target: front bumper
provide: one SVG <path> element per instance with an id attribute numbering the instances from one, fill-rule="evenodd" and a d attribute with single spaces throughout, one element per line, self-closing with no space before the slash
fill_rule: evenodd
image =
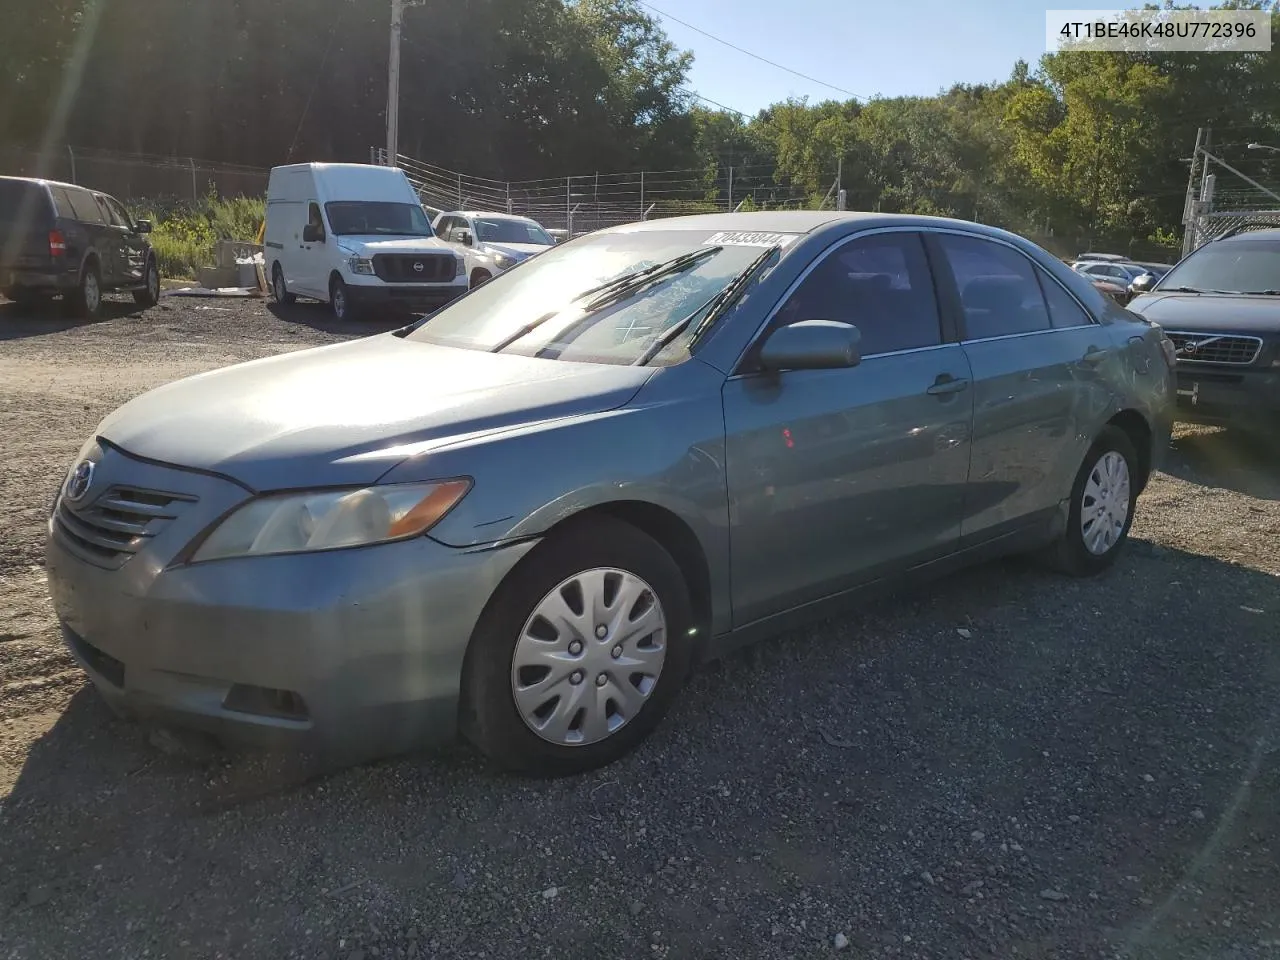
<path id="1" fill-rule="evenodd" d="M 348 295 L 353 305 L 359 308 L 371 309 L 384 308 L 407 309 L 422 312 L 434 312 L 466 292 L 469 288 L 464 277 L 461 282 L 452 284 L 364 284 L 348 283 L 347 288 Z"/>
<path id="2" fill-rule="evenodd" d="M 1274 428 L 1280 424 L 1280 367 L 1241 368 L 1179 363 L 1177 370 L 1177 418 L 1183 422 L 1261 428 Z"/>
<path id="3" fill-rule="evenodd" d="M 173 564 L 179 541 L 220 511 L 234 486 L 226 481 L 135 461 L 109 450 L 106 473 L 124 474 L 136 487 L 203 492 L 197 507 L 202 518 L 180 517 L 113 570 L 93 561 L 56 520 L 51 520 L 45 560 L 51 593 L 67 646 L 107 701 L 121 714 L 203 730 L 229 742 L 295 749 L 348 764 L 447 741 L 455 738 L 463 657 L 475 625 L 494 588 L 532 544 L 468 551 L 447 547 L 427 537 L 385 545 L 320 553 L 224 560 L 192 565 Z"/>

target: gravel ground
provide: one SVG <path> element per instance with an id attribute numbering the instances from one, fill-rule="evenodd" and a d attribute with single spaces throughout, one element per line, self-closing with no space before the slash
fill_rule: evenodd
<path id="1" fill-rule="evenodd" d="M 526 783 L 495 773 L 466 749 L 403 758 L 310 780 L 284 757 L 200 754 L 112 717 L 58 643 L 40 564 L 43 521 L 52 492 L 82 440 L 112 407 L 147 388 L 203 369 L 370 332 L 334 324 L 319 306 L 169 298 L 144 314 L 119 301 L 94 325 L 22 315 L 0 303 L 0 958 L 28 958 L 779 957 L 1280 957 L 1280 458 L 1209 430 L 1179 432 L 1170 462 L 1142 498 L 1131 548 L 1107 576 L 1071 582 L 1016 561 L 988 566 L 703 668 L 656 736 L 626 761 L 577 780 Z"/>

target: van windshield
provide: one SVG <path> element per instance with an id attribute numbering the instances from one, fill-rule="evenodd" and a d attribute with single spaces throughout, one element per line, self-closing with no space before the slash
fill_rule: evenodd
<path id="1" fill-rule="evenodd" d="M 407 203 L 362 201 L 337 201 L 324 204 L 331 230 L 335 235 L 374 235 L 431 237 L 435 234 L 420 205 Z"/>

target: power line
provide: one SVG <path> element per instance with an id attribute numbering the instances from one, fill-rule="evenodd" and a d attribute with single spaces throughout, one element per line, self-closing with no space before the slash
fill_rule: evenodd
<path id="1" fill-rule="evenodd" d="M 856 100 L 866 101 L 870 99 L 841 87 L 831 84 L 788 67 L 745 49 L 665 12 L 655 7 L 644 0 L 638 0 L 641 4 L 665 19 L 668 19 L 738 52 L 813 83 L 844 94 Z"/>

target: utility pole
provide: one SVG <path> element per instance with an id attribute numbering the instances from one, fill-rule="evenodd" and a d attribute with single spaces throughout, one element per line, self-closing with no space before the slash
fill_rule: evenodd
<path id="1" fill-rule="evenodd" d="M 389 55 L 387 117 L 387 164 L 395 167 L 398 151 L 398 130 L 401 38 L 404 0 L 391 0 L 390 51 Z"/>
<path id="2" fill-rule="evenodd" d="M 1190 164 L 1183 216 L 1184 234 L 1182 249 L 1182 256 L 1186 256 L 1190 251 L 1193 242 L 1197 219 L 1196 212 L 1196 192 L 1195 188 L 1197 168 L 1201 160 L 1201 149 L 1204 132 L 1203 127 L 1199 127 L 1197 131 L 1196 142 Z"/>
<path id="3" fill-rule="evenodd" d="M 837 163 L 836 194 L 837 202 L 837 210 L 842 211 L 846 209 L 846 197 L 845 192 L 842 186 L 842 156 L 839 156 Z"/>

